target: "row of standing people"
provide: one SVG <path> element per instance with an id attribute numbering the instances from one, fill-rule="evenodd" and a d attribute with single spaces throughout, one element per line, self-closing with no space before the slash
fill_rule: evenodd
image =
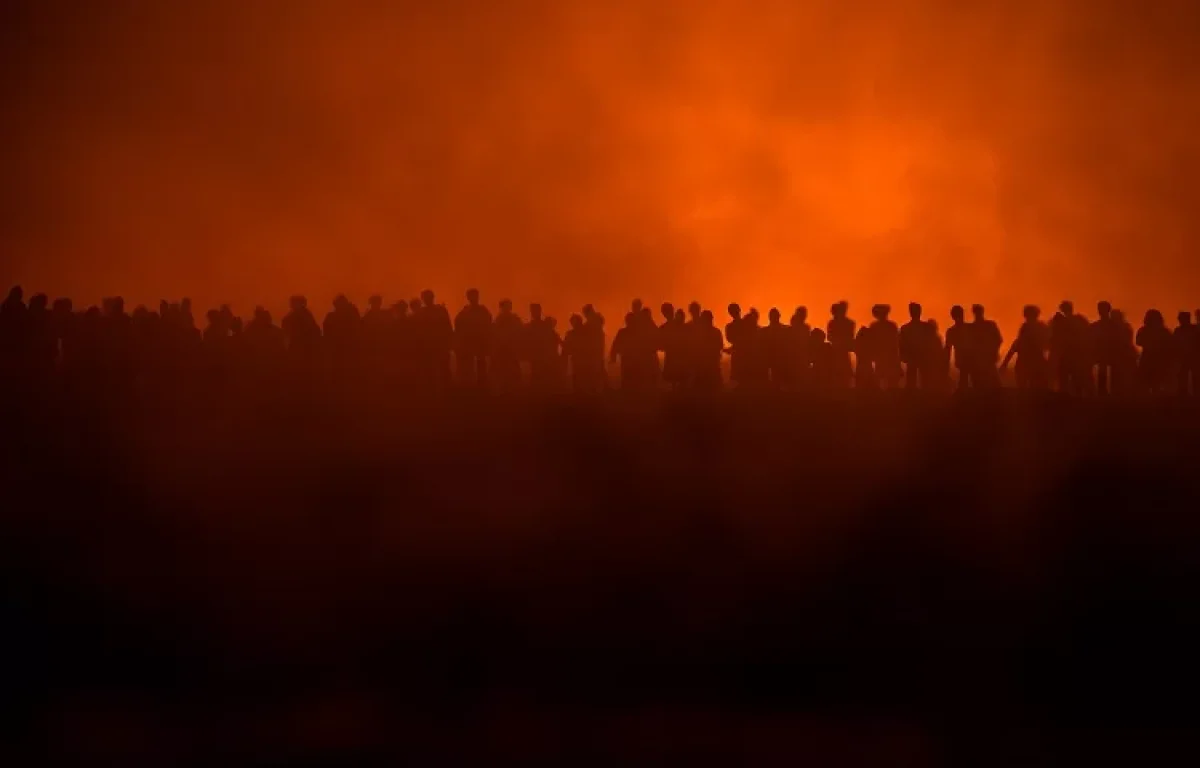
<path id="1" fill-rule="evenodd" d="M 973 305 L 969 322 L 962 307 L 955 306 L 944 335 L 917 303 L 909 304 L 909 320 L 901 326 L 891 320 L 889 305 L 873 306 L 871 322 L 859 326 L 850 316 L 847 302 L 834 303 L 824 329 L 810 326 L 807 308 L 798 306 L 786 324 L 777 308 L 770 310 L 765 326 L 756 310 L 730 304 L 723 334 L 710 311 L 693 301 L 686 309 L 663 303 L 660 321 L 637 299 L 608 347 L 603 316 L 590 305 L 572 317 L 564 335 L 536 303 L 525 320 L 503 299 L 495 316 L 481 301 L 477 290 L 468 291 L 466 305 L 453 317 L 429 290 L 419 298 L 385 306 L 380 296 L 371 297 L 365 314 L 341 295 L 320 324 L 303 297 L 292 297 L 289 311 L 278 326 L 261 306 L 246 324 L 227 306 L 208 311 L 204 330 L 197 329 L 190 301 L 162 302 L 156 312 L 140 306 L 129 314 L 118 297 L 78 313 L 67 298 L 52 303 L 41 293 L 27 303 L 17 287 L 0 306 L 0 355 L 6 368 L 45 373 L 61 370 L 121 378 L 243 371 L 289 371 L 316 367 L 436 387 L 449 385 L 456 370 L 462 384 L 513 391 L 528 382 L 534 389 L 591 392 L 607 388 L 606 362 L 620 362 L 620 386 L 625 389 L 716 390 L 723 386 L 723 358 L 728 356 L 730 381 L 737 387 L 812 390 L 850 388 L 949 389 L 956 369 L 958 389 L 999 387 L 1002 372 L 1015 357 L 1016 385 L 1031 389 L 1055 389 L 1081 395 L 1131 391 L 1196 393 L 1200 331 L 1190 312 L 1179 312 L 1177 328 L 1168 329 L 1160 311 L 1150 310 L 1137 334 L 1120 311 L 1101 301 L 1091 322 L 1065 301 L 1048 324 L 1035 306 L 1025 307 L 1025 321 L 1002 360 L 1002 333 L 980 305 Z"/>

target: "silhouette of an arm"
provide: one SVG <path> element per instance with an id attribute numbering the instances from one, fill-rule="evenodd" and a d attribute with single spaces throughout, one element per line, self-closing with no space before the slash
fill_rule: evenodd
<path id="1" fill-rule="evenodd" d="M 1019 336 L 1018 340 L 1014 340 L 1011 344 L 1007 352 L 1000 365 L 1001 369 L 1007 368 L 1011 360 L 1015 355 L 1017 351 Z"/>

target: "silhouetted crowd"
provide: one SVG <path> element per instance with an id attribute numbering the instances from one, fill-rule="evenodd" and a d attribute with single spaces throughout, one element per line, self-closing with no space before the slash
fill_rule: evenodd
<path id="1" fill-rule="evenodd" d="M 26 304 L 22 288 L 15 287 L 0 307 L 0 356 L 6 381 L 42 382 L 49 379 L 144 387 L 167 386 L 182 379 L 259 381 L 327 376 L 397 388 L 441 390 L 455 385 L 504 392 L 516 391 L 597 393 L 614 386 L 631 391 L 717 391 L 725 386 L 727 356 L 729 383 L 738 389 L 822 392 L 841 389 L 919 389 L 935 391 L 997 388 L 1011 362 L 1017 388 L 1056 391 L 1082 396 L 1134 393 L 1196 395 L 1200 389 L 1200 311 L 1178 313 L 1176 327 L 1168 328 L 1161 311 L 1149 310 L 1137 332 L 1120 311 L 1101 301 L 1093 321 L 1065 301 L 1047 324 L 1036 306 L 1024 307 L 1024 322 L 1005 353 L 1002 332 L 979 305 L 952 308 L 945 332 L 913 302 L 903 325 L 893 321 L 888 305 L 873 306 L 871 322 L 861 325 L 851 318 L 847 302 L 834 303 L 824 329 L 810 325 L 807 307 L 797 307 L 785 324 L 778 308 L 769 310 L 765 326 L 757 310 L 731 305 L 722 331 L 710 310 L 693 301 L 685 309 L 662 303 L 658 316 L 636 299 L 609 343 L 604 317 L 589 304 L 570 317 L 565 332 L 534 303 L 524 319 L 503 299 L 494 314 L 471 289 L 462 308 L 453 316 L 430 290 L 417 299 L 386 305 L 380 296 L 371 296 L 365 313 L 342 295 L 319 322 L 304 297 L 296 296 L 279 324 L 260 306 L 246 323 L 226 305 L 206 312 L 201 330 L 189 300 L 160 302 L 157 312 L 141 305 L 129 313 L 119 297 L 79 312 L 69 300 L 33 295 Z M 607 364 L 619 362 L 619 380 L 610 382 Z"/>

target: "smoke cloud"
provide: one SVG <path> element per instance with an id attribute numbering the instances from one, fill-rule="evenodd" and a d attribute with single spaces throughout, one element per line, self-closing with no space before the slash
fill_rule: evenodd
<path id="1" fill-rule="evenodd" d="M 1196 253 L 1200 242 L 1200 65 L 1190 49 L 1200 34 L 1200 13 L 1189 3 L 1058 2 L 667 0 L 373 2 L 369 0 L 211 0 L 201 3 L 21 1 L 3 7 L 0 278 L 87 304 L 119 292 L 132 304 L 190 295 L 201 307 L 229 301 L 245 314 L 257 302 L 281 309 L 290 293 L 306 293 L 317 307 L 340 291 L 361 302 L 374 291 L 398 299 L 432 286 L 452 306 L 473 285 L 488 299 L 540 300 L 561 315 L 590 300 L 617 314 L 630 298 L 790 307 L 807 302 L 819 316 L 834 299 L 899 304 L 918 298 L 939 315 L 952 303 L 984 302 L 1005 321 L 1016 321 L 1021 303 L 1108 298 L 1136 315 L 1153 303 L 1169 311 L 1200 306 Z"/>

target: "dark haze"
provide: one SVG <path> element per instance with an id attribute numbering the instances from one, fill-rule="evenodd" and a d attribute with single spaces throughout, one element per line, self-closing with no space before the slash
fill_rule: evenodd
<path id="1" fill-rule="evenodd" d="M 485 299 L 541 300 L 556 313 L 590 300 L 614 308 L 632 296 L 780 306 L 921 299 L 940 316 L 950 302 L 984 301 L 1008 324 L 1026 300 L 1050 305 L 1069 295 L 1083 308 L 1104 296 L 1134 314 L 1155 303 L 1170 311 L 1195 306 L 1200 109 L 1197 12 L 1190 2 L 809 2 L 760 1 L 410 2 L 275 0 L 202 2 L 20 0 L 3 5 L 1 279 L 89 303 L 119 292 L 133 305 L 190 294 L 199 305 L 269 303 L 278 310 L 289 293 L 304 292 L 320 307 L 335 293 L 410 296 L 429 285 L 453 306 L 469 284 L 483 288 Z"/>

